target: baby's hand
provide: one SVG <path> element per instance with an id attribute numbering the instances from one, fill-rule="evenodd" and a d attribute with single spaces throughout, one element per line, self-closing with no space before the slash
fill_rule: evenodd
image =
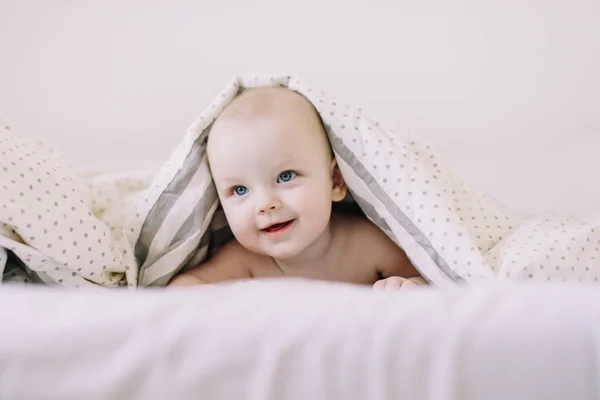
<path id="1" fill-rule="evenodd" d="M 421 286 L 422 286 L 417 278 L 413 279 L 406 279 L 398 276 L 395 276 L 379 280 L 374 283 L 373 288 L 377 290 L 393 291 L 397 290 L 415 288 Z"/>

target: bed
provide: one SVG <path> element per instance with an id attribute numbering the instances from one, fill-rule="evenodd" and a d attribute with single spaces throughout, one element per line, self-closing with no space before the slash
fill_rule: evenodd
<path id="1" fill-rule="evenodd" d="M 253 399 L 311 398 L 322 399 L 397 398 L 491 399 L 496 398 L 586 398 L 596 396 L 598 299 L 596 282 L 600 276 L 600 221 L 595 215 L 577 219 L 557 214 L 526 216 L 509 209 L 450 168 L 423 139 L 388 127 L 361 110 L 321 90 L 309 80 L 290 74 L 236 74 L 192 123 L 168 158 L 157 169 L 81 175 L 51 146 L 6 125 L 0 126 L 2 185 L 0 189 L 0 265 L 3 269 L 0 364 L 0 399 L 152 398 Z M 242 282 L 189 289 L 164 289 L 169 279 L 203 261 L 231 236 L 218 202 L 206 161 L 205 146 L 212 122 L 232 99 L 244 90 L 267 86 L 286 87 L 305 96 L 318 110 L 350 193 L 348 200 L 404 250 L 430 287 L 399 293 L 378 293 L 369 288 L 320 282 L 277 280 Z"/>
<path id="2" fill-rule="evenodd" d="M 63 289 L 4 288 L 0 293 L 2 337 L 0 343 L 0 398 L 5 399 L 309 399 L 508 399 L 589 399 L 598 397 L 598 383 L 600 294 L 592 284 L 498 284 L 440 289 L 419 289 L 398 295 L 342 284 L 274 280 L 223 285 L 186 290 L 102 291 Z"/>

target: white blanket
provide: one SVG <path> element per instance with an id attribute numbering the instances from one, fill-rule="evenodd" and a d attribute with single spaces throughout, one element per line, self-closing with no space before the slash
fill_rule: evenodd
<path id="1" fill-rule="evenodd" d="M 284 281 L 253 283 L 185 290 L 158 290 L 101 292 L 84 290 L 33 288 L 5 289 L 0 291 L 0 324 L 3 334 L 0 343 L 0 398 L 8 400 L 35 399 L 205 399 L 316 400 L 403 399 L 491 400 L 522 399 L 597 399 L 598 387 L 600 293 L 592 284 L 484 285 L 436 290 L 414 290 L 401 295 L 374 292 L 357 286 Z"/>
<path id="2" fill-rule="evenodd" d="M 285 86 L 302 94 L 313 103 L 320 114 L 351 195 L 367 216 L 404 249 L 422 275 L 432 283 L 441 286 L 495 279 L 571 280 L 596 281 L 600 275 L 600 230 L 598 217 L 576 222 L 559 216 L 521 218 L 466 182 L 443 163 L 425 143 L 410 135 L 387 128 L 364 113 L 320 91 L 309 82 L 294 76 L 253 76 L 236 76 L 191 125 L 181 142 L 161 168 L 153 174 L 78 177 L 52 149 L 39 142 L 4 129 L 0 138 L 0 268 L 4 268 L 4 281 L 34 281 L 71 286 L 164 286 L 173 275 L 202 261 L 229 236 L 226 223 L 218 209 L 218 199 L 206 164 L 205 143 L 213 121 L 227 104 L 244 88 L 263 86 Z"/>

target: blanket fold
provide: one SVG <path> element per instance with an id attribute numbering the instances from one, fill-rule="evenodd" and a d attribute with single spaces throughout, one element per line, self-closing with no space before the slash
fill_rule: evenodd
<path id="1" fill-rule="evenodd" d="M 191 125 L 180 143 L 158 171 L 140 171 L 79 177 L 63 158 L 45 144 L 16 134 L 2 124 L 0 134 L 0 267 L 4 271 L 3 282 L 34 282 L 70 286 L 163 286 L 178 272 L 204 261 L 213 249 L 231 236 L 221 211 L 206 160 L 206 142 L 212 122 L 243 89 L 268 86 L 284 86 L 305 96 L 320 114 L 352 199 L 371 220 L 405 251 L 422 275 L 433 284 L 443 286 L 493 279 L 577 280 L 596 281 L 600 273 L 600 241 L 598 217 L 577 221 L 556 215 L 522 218 L 464 180 L 441 161 L 432 149 L 417 137 L 387 128 L 364 113 L 319 90 L 311 83 L 299 77 L 283 75 L 240 75 L 233 78 Z"/>

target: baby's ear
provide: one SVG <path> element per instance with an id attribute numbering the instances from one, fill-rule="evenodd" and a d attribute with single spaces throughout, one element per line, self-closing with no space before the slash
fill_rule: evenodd
<path id="1" fill-rule="evenodd" d="M 342 200 L 346 197 L 347 191 L 347 186 L 344 180 L 336 160 L 337 159 L 333 158 L 330 165 L 332 177 L 332 197 L 333 201 L 337 202 Z"/>

